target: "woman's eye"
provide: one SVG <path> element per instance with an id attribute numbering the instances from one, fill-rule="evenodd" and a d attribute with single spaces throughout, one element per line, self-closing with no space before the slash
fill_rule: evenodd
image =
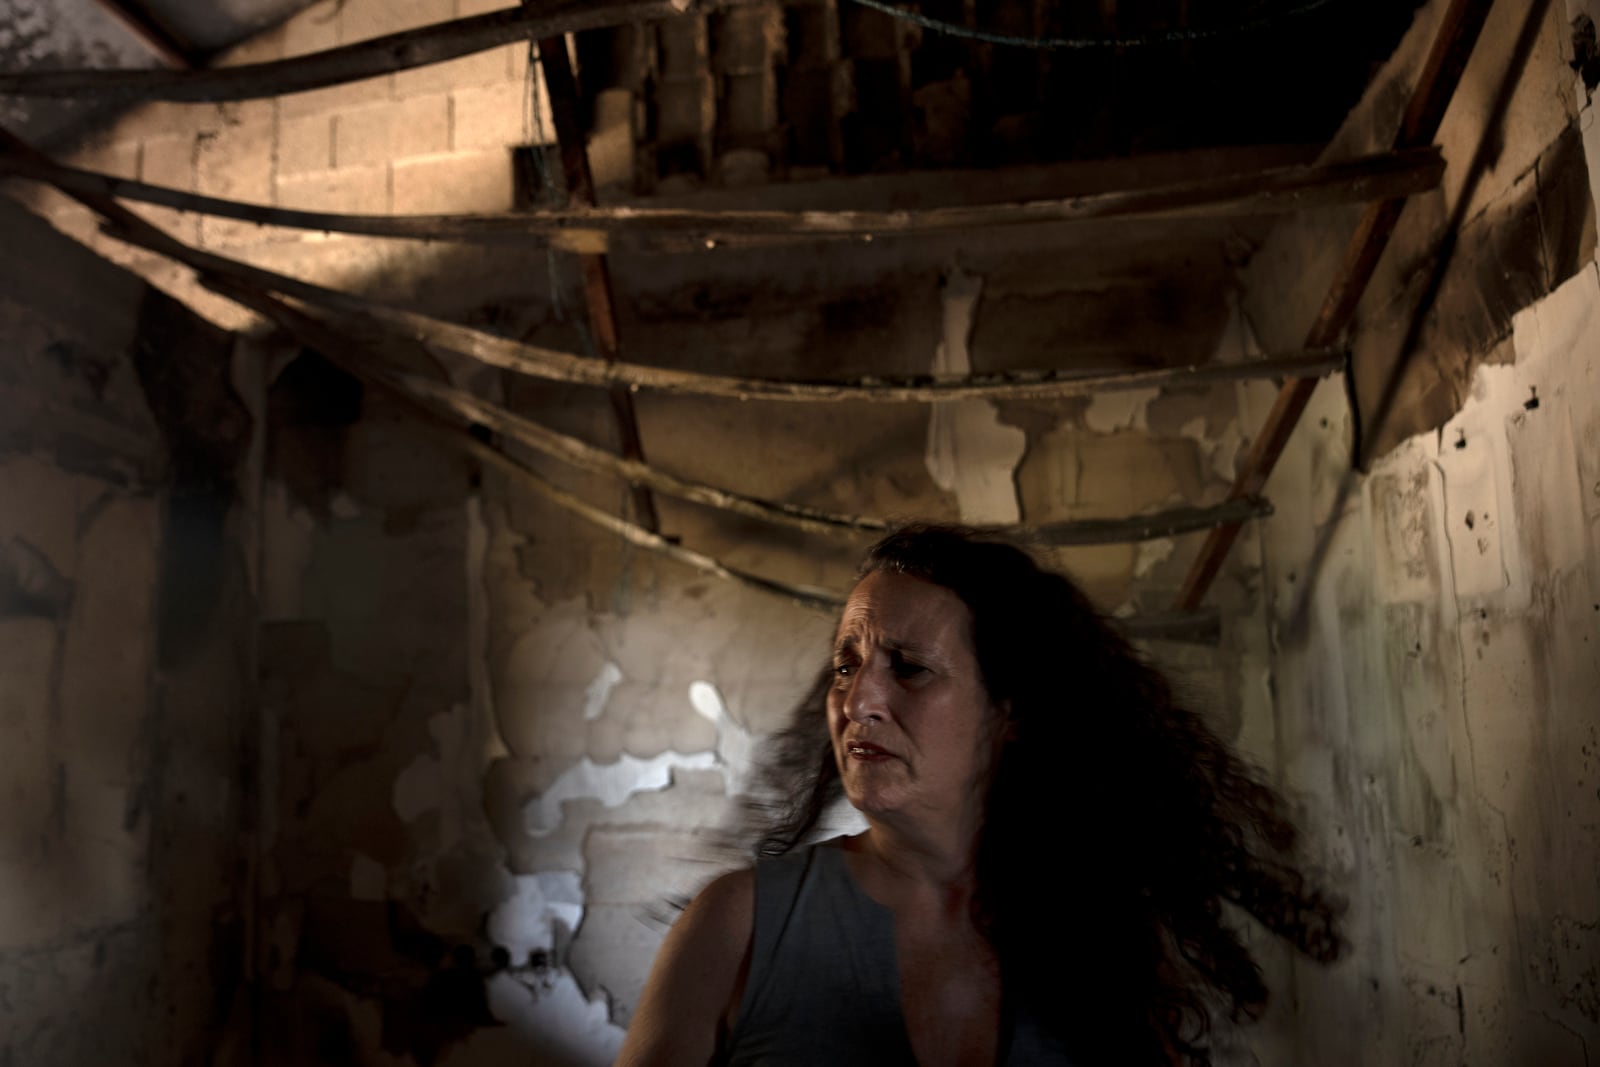
<path id="1" fill-rule="evenodd" d="M 893 664 L 893 670 L 897 677 L 904 678 L 914 677 L 927 670 L 923 665 L 909 661 L 896 659 Z"/>

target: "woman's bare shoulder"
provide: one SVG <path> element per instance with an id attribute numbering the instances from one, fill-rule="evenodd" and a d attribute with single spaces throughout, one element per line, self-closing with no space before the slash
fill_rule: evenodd
<path id="1" fill-rule="evenodd" d="M 710 1061 L 725 1038 L 747 975 L 754 919 L 755 879 L 753 870 L 742 869 L 719 876 L 700 891 L 675 922 L 659 950 L 618 1059 L 617 1064 L 704 1064 Z"/>

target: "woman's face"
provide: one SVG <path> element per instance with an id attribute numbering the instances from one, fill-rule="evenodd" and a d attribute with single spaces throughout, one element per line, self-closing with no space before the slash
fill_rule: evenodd
<path id="1" fill-rule="evenodd" d="M 869 816 L 956 818 L 973 811 L 990 765 L 997 715 L 984 685 L 973 645 L 971 614 L 952 591 L 914 577 L 879 571 L 864 578 L 851 593 L 843 612 L 835 643 L 833 685 L 826 699 L 830 734 L 847 797 L 854 806 Z"/>

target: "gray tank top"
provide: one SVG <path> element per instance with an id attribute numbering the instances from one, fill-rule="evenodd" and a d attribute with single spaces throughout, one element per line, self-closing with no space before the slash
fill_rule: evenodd
<path id="1" fill-rule="evenodd" d="M 858 888 L 841 848 L 825 844 L 758 861 L 755 870 L 755 902 L 751 962 L 744 993 L 723 1061 L 728 1067 L 802 1065 L 841 1067 L 915 1064 L 901 1009 L 893 914 Z M 1030 1017 L 1020 1017 L 1002 1034 L 1000 1062 L 1007 1065 L 1071 1063 Z"/>

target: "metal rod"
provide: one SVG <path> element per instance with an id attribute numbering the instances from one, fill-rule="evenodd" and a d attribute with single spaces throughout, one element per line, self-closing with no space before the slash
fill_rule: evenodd
<path id="1" fill-rule="evenodd" d="M 469 215 L 371 215 L 296 210 L 230 200 L 79 169 L 47 166 L 0 156 L 0 173 L 180 210 L 288 228 L 404 239 L 524 244 L 532 237 L 569 249 L 618 247 L 632 251 L 690 253 L 774 245 L 795 241 L 862 239 L 1143 216 L 1166 217 L 1177 215 L 1250 216 L 1407 195 L 1437 187 L 1445 167 L 1438 150 L 1431 146 L 1327 165 L 1282 167 L 1139 190 L 1121 190 L 1063 199 L 908 211 L 709 211 L 672 209 L 598 208 L 578 199 L 571 210 Z"/>

